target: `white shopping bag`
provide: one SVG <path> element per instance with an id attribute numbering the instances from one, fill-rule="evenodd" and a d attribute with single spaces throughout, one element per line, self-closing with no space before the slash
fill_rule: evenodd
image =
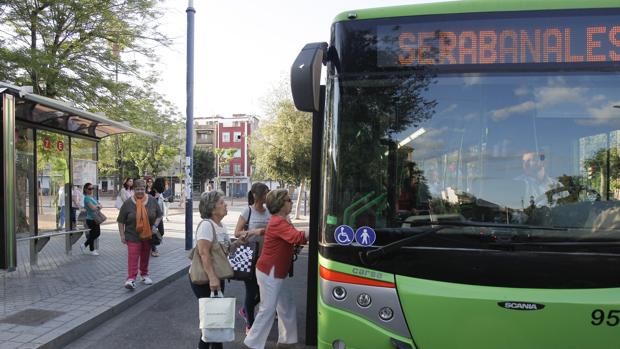
<path id="1" fill-rule="evenodd" d="M 235 334 L 234 327 L 235 323 L 234 318 L 236 302 L 236 298 L 232 297 L 223 297 L 222 292 L 215 296 L 212 291 L 211 298 L 199 298 L 199 305 L 200 328 L 202 331 L 202 340 L 205 342 L 232 342 L 235 338 Z"/>

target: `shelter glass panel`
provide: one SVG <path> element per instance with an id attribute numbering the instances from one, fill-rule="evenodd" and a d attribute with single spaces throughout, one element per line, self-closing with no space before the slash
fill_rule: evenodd
<path id="1" fill-rule="evenodd" d="M 34 177 L 35 172 L 34 153 L 34 134 L 33 129 L 18 125 L 15 130 L 16 152 L 16 188 L 15 192 L 16 214 L 16 233 L 18 238 L 30 236 L 34 235 L 35 228 L 34 213 L 35 204 L 33 195 L 36 181 Z"/>
<path id="2" fill-rule="evenodd" d="M 69 177 L 69 151 L 67 145 L 70 137 L 59 134 L 42 130 L 37 130 L 37 154 L 38 218 L 38 231 L 41 232 L 60 229 L 64 229 L 65 223 L 69 221 L 69 214 L 66 209 L 67 197 L 66 185 L 70 182 Z"/>

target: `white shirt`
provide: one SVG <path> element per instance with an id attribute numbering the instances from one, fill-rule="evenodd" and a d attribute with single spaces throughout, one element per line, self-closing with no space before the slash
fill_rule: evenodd
<path id="1" fill-rule="evenodd" d="M 63 186 L 59 188 L 58 195 L 59 195 L 58 200 L 58 207 L 64 207 L 65 205 L 65 193 L 64 186 Z"/>
<path id="2" fill-rule="evenodd" d="M 75 209 L 79 208 L 83 208 L 83 198 L 84 196 L 81 190 L 77 188 L 74 188 L 72 191 L 72 197 L 74 206 L 72 207 Z"/>
<path id="3" fill-rule="evenodd" d="M 128 190 L 123 187 L 120 191 L 119 194 L 120 198 L 123 203 L 128 199 L 133 196 L 133 190 Z"/>
<path id="4" fill-rule="evenodd" d="M 223 225 L 219 225 L 209 219 L 205 219 L 199 223 L 196 233 L 196 240 L 204 240 L 213 241 L 213 227 L 215 227 L 215 231 L 218 241 L 226 246 L 230 245 L 230 239 L 227 230 Z"/>

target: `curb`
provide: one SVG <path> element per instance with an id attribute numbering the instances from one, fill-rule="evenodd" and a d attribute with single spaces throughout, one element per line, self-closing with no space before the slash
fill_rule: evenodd
<path id="1" fill-rule="evenodd" d="M 187 274 L 189 265 L 145 289 L 131 297 L 113 306 L 109 309 L 97 315 L 85 322 L 79 325 L 65 333 L 38 347 L 44 349 L 53 349 L 62 348 L 79 338 L 83 335 L 92 330 L 101 324 L 123 312 L 133 305 L 146 298 L 157 291 Z"/>

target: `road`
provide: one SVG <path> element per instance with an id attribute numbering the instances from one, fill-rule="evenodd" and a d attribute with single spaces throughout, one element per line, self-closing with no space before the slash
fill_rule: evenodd
<path id="1" fill-rule="evenodd" d="M 190 288 L 188 278 L 182 277 L 144 300 L 127 309 L 65 348 L 74 349 L 90 348 L 95 349 L 143 348 L 196 348 L 200 334 L 198 328 L 198 303 Z M 306 274 L 308 261 L 307 248 L 303 249 L 295 265 L 295 274 L 290 285 L 297 296 L 297 313 L 300 345 L 305 342 Z M 233 281 L 226 284 L 226 296 L 236 296 L 238 310 L 241 305 L 244 289 L 243 282 Z M 236 319 L 236 342 L 227 344 L 223 347 L 229 349 L 237 348 L 245 336 L 243 320 L 237 314 Z M 277 340 L 277 324 L 274 323 L 267 348 L 274 348 Z"/>

